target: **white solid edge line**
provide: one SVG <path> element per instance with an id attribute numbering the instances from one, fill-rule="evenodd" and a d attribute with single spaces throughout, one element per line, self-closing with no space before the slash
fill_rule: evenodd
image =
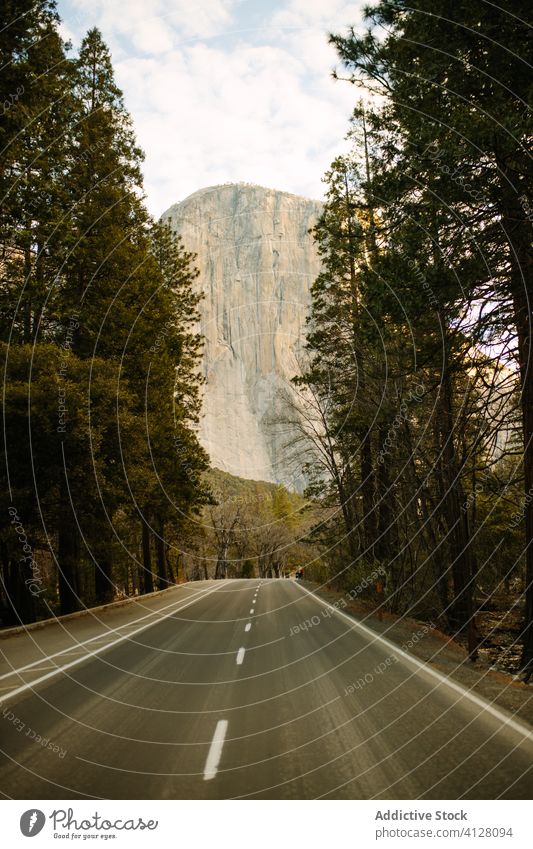
<path id="1" fill-rule="evenodd" d="M 240 647 L 237 654 L 236 661 L 237 665 L 242 665 L 245 653 L 245 647 Z"/>
<path id="2" fill-rule="evenodd" d="M 244 630 L 246 632 L 250 631 L 251 627 L 251 623 L 247 623 Z"/>
<path id="3" fill-rule="evenodd" d="M 500 710 L 481 697 L 475 695 L 456 682 L 404 651 L 389 640 L 356 620 L 351 616 L 339 610 L 332 605 L 322 600 L 316 594 L 294 581 L 293 583 L 323 606 L 327 607 L 349 622 L 353 628 L 361 631 L 375 640 L 384 644 L 388 648 L 416 667 L 450 688 L 506 725 L 519 733 L 527 739 L 533 742 L 533 731 Z"/>
<path id="4" fill-rule="evenodd" d="M 83 641 L 74 643 L 69 647 L 43 657 L 22 667 L 0 675 L 0 681 L 12 676 L 33 668 L 54 658 L 80 651 L 84 651 L 84 647 L 100 640 L 107 639 L 111 634 L 116 633 L 128 627 L 134 626 L 138 623 L 156 615 L 180 603 L 181 601 L 177 600 L 165 606 L 142 616 L 136 619 L 113 628 L 108 629 L 95 636 Z M 206 594 L 206 590 L 200 590 L 191 598 L 195 599 Z M 142 596 L 137 597 L 141 600 Z"/>
<path id="5" fill-rule="evenodd" d="M 228 720 L 219 720 L 216 727 L 204 769 L 204 780 L 210 780 L 216 777 L 227 730 L 228 724 Z"/>
<path id="6" fill-rule="evenodd" d="M 16 696 L 57 675 L 62 672 L 82 663 L 91 658 L 150 628 L 176 613 L 190 606 L 205 597 L 221 588 L 218 586 L 202 593 L 200 597 L 196 597 L 180 607 L 159 618 L 156 622 L 150 622 L 131 632 L 122 636 L 103 646 L 99 647 L 88 653 L 62 666 L 58 666 L 48 673 L 32 681 L 13 690 L 0 700 L 1 703 L 10 698 Z"/>
<path id="7" fill-rule="evenodd" d="M 51 663 L 40 667 L 35 667 L 29 670 L 25 670 L 27 674 L 31 674 L 44 671 L 48 671 L 56 668 L 55 664 Z M 14 684 L 8 684 L 5 689 L 10 689 Z M 22 675 L 23 673 L 19 673 Z"/>

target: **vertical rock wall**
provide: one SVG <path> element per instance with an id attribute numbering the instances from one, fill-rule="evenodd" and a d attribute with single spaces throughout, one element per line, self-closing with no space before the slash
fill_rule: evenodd
<path id="1" fill-rule="evenodd" d="M 199 284 L 204 295 L 201 305 L 201 330 L 206 340 L 203 363 L 206 381 L 200 439 L 215 466 L 240 477 L 285 483 L 293 488 L 301 488 L 303 482 L 289 457 L 287 426 L 276 422 L 283 414 L 282 396 L 299 370 L 304 341 L 305 323 L 310 301 L 310 288 L 319 273 L 319 262 L 310 231 L 321 211 L 321 203 L 290 194 L 246 184 L 229 184 L 201 190 L 170 208 L 163 216 L 183 238 L 186 249 L 195 252 L 200 273 Z"/>

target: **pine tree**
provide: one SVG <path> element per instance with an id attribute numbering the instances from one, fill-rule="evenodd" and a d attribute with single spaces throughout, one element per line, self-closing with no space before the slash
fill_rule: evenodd
<path id="1" fill-rule="evenodd" d="M 0 161 L 0 178 L 5 195 L 0 222 L 3 251 L 0 313 L 3 338 L 12 344 L 1 349 L 7 378 L 3 458 L 9 465 L 10 497 L 24 504 L 23 520 L 33 551 L 49 551 L 57 568 L 58 600 L 54 581 L 48 583 L 46 600 L 28 595 L 32 567 L 19 568 L 8 515 L 0 531 L 4 599 L 11 605 L 14 621 L 30 619 L 57 607 L 65 614 L 83 605 L 109 601 L 118 589 L 117 580 L 148 592 L 153 586 L 151 543 L 155 534 L 158 587 L 172 580 L 166 531 L 175 539 L 194 511 L 211 498 L 202 478 L 209 461 L 195 434 L 200 408 L 200 338 L 194 327 L 198 319 L 193 258 L 166 227 L 152 223 L 143 205 L 141 157 L 122 95 L 115 82 L 110 54 L 97 29 L 89 31 L 75 60 L 66 59 L 53 3 L 8 3 L 11 20 L 0 34 L 0 50 L 9 70 L 2 82 L 8 87 L 22 80 L 20 96 L 5 106 L 0 122 L 4 147 Z M 133 536 L 141 524 L 147 569 L 140 583 Z"/>
<path id="2" fill-rule="evenodd" d="M 58 19 L 53 2 L 10 2 L 3 5 L 0 38 L 0 59 L 2 66 L 0 120 L 0 267 L 2 278 L 0 288 L 0 338 L 10 344 L 2 351 L 7 375 L 11 370 L 11 359 L 20 379 L 21 354 L 30 375 L 29 349 L 17 350 L 26 343 L 33 343 L 36 361 L 43 341 L 54 335 L 54 320 L 46 313 L 62 262 L 65 227 L 65 175 L 68 159 L 71 100 L 70 68 L 57 27 Z M 14 430 L 6 419 L 3 433 L 4 443 L 2 454 L 8 481 L 13 480 L 7 494 L 28 532 L 34 540 L 39 538 L 39 500 L 48 490 L 48 479 L 37 480 L 30 472 L 31 465 L 49 465 L 50 457 L 36 458 L 26 406 L 26 419 Z M 16 556 L 18 545 L 4 519 L 1 530 L 4 574 L 10 572 L 8 596 L 16 617 L 30 622 L 38 607 L 35 598 L 28 598 L 27 588 L 31 577 Z M 46 448 L 56 458 L 53 445 Z M 27 406 L 32 394 L 28 392 L 26 398 Z"/>
<path id="3" fill-rule="evenodd" d="M 531 135 L 530 82 L 523 52 L 529 38 L 526 3 L 517 2 L 512 11 L 484 3 L 418 0 L 410 4 L 396 0 L 384 0 L 365 12 L 371 27 L 365 35 L 331 36 L 354 82 L 362 80 L 386 98 L 380 114 L 381 127 L 387 127 L 389 161 L 398 160 L 391 179 L 396 180 L 397 207 L 422 211 L 426 223 L 432 206 L 434 218 L 429 234 L 443 257 L 449 248 L 457 255 L 457 240 L 467 238 L 474 263 L 462 255 L 453 275 L 446 274 L 445 262 L 433 263 L 433 290 L 442 295 L 441 302 L 451 304 L 462 286 L 461 304 L 465 308 L 488 297 L 495 309 L 480 311 L 478 324 L 473 328 L 473 340 L 500 340 L 508 319 L 515 323 L 520 374 L 524 432 L 525 526 L 527 560 L 524 665 L 533 662 L 533 503 L 527 496 L 533 484 L 533 377 L 530 352 L 531 298 L 533 289 L 530 215 L 524 199 L 531 196 L 532 176 L 527 149 Z M 450 371 L 456 358 L 452 350 L 447 353 L 440 395 L 442 409 L 444 468 L 449 477 L 444 485 L 447 501 L 446 514 L 460 527 L 457 499 L 455 461 L 449 425 L 454 402 L 450 397 Z M 463 537 L 455 545 L 456 552 L 470 548 Z M 467 580 L 469 566 L 464 567 L 461 581 Z M 387 30 L 387 38 L 381 38 L 381 26 Z M 467 273 L 459 273 L 463 262 Z M 393 191 L 386 201 L 393 203 Z"/>
<path id="4" fill-rule="evenodd" d="M 153 584 L 149 525 L 153 517 L 161 538 L 167 515 L 161 515 L 166 496 L 161 491 L 160 471 L 170 465 L 164 479 L 171 478 L 171 492 L 181 483 L 180 495 L 185 511 L 201 488 L 197 482 L 189 485 L 190 474 L 178 476 L 176 467 L 175 427 L 184 427 L 188 453 L 196 453 L 200 470 L 208 463 L 184 422 L 190 414 L 195 420 L 199 403 L 192 369 L 199 343 L 186 329 L 194 318 L 195 300 L 190 286 L 195 275 L 190 266 L 191 258 L 158 227 L 153 228 L 142 203 L 141 153 L 136 145 L 132 125 L 114 78 L 109 52 L 97 30 L 91 30 L 82 43 L 74 74 L 74 89 L 77 103 L 73 161 L 70 176 L 72 215 L 69 253 L 65 265 L 65 281 L 57 306 L 58 317 L 65 323 L 71 314 L 76 314 L 78 326 L 73 344 L 74 355 L 83 359 L 103 357 L 116 384 L 117 399 L 114 411 L 109 411 L 113 427 L 94 421 L 108 436 L 101 444 L 106 471 L 95 481 L 102 503 L 93 515 L 95 547 L 95 598 L 106 602 L 114 594 L 112 553 L 113 517 L 120 505 L 134 500 L 133 508 L 141 517 L 145 561 L 144 586 L 149 592 Z M 136 400 L 133 412 L 144 438 L 124 447 L 122 397 L 124 391 L 128 410 L 130 393 Z M 59 536 L 76 541 L 75 509 L 65 502 L 66 521 Z M 176 366 L 181 363 L 183 411 L 176 415 Z M 158 546 L 159 582 L 164 583 L 162 549 Z M 156 339 L 157 357 L 150 353 Z"/>
<path id="5" fill-rule="evenodd" d="M 0 51 L 6 74 L 2 73 L 3 105 L 0 121 L 0 190 L 1 194 L 0 235 L 6 276 L 2 294 L 2 336 L 11 340 L 34 341 L 39 333 L 50 334 L 50 326 L 44 314 L 53 292 L 63 256 L 66 205 L 65 174 L 67 169 L 72 105 L 69 63 L 57 29 L 58 21 L 54 3 L 46 2 L 8 3 L 10 18 L 2 32 Z"/>
<path id="6" fill-rule="evenodd" d="M 203 473 L 208 467 L 208 459 L 194 432 L 200 409 L 200 372 L 201 340 L 195 329 L 199 319 L 197 308 L 200 296 L 193 287 L 198 272 L 193 265 L 193 256 L 184 249 L 178 237 L 164 223 L 152 226 L 150 257 L 143 269 L 146 277 L 145 293 L 157 282 L 137 321 L 128 346 L 132 359 L 125 353 L 124 368 L 131 371 L 130 384 L 138 387 L 139 396 L 143 398 L 142 414 L 146 425 L 148 448 L 145 469 L 149 472 L 141 476 L 139 494 L 136 498 L 141 513 L 145 575 L 149 577 L 151 558 L 150 537 L 154 536 L 158 571 L 158 585 L 162 587 L 166 580 L 165 550 L 166 530 L 169 524 L 178 527 L 184 523 L 190 511 L 211 500 L 209 492 L 203 481 Z"/>

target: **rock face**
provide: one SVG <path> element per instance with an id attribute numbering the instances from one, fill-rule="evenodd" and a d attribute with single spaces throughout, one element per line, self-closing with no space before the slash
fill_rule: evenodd
<path id="1" fill-rule="evenodd" d="M 199 283 L 204 296 L 201 306 L 201 331 L 205 337 L 203 368 L 206 381 L 200 439 L 215 466 L 243 478 L 279 482 L 300 490 L 302 477 L 289 460 L 287 425 L 282 423 L 284 402 L 283 397 L 290 389 L 290 379 L 298 373 L 303 351 L 305 326 L 310 300 L 310 287 L 318 275 L 320 264 L 309 230 L 315 223 L 322 209 L 320 202 L 249 184 L 230 184 L 203 189 L 170 208 L 162 215 L 182 237 L 186 249 L 197 254 L 197 264 L 200 270 Z"/>

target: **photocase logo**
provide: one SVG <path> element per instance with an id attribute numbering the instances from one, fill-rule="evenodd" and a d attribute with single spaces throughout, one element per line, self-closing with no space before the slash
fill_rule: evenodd
<path id="1" fill-rule="evenodd" d="M 23 835 L 27 837 L 32 837 L 40 833 L 45 824 L 46 818 L 44 813 L 37 809 L 30 809 L 23 813 L 20 819 L 20 828 Z"/>

